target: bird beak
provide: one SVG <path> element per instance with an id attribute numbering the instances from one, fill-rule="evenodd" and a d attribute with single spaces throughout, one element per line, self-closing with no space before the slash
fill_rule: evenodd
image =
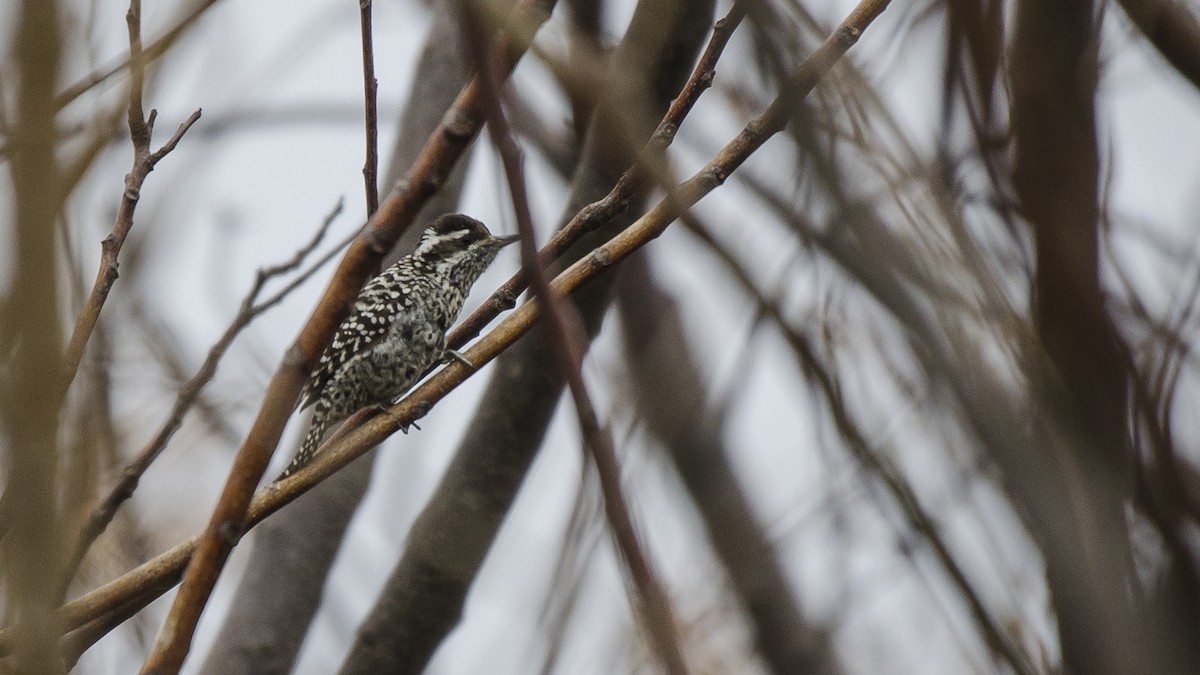
<path id="1" fill-rule="evenodd" d="M 497 248 L 502 248 L 519 240 L 520 236 L 517 234 L 505 236 L 493 237 L 493 239 Z"/>

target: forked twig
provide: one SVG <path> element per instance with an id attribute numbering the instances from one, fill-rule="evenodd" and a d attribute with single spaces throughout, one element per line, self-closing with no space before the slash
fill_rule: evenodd
<path id="1" fill-rule="evenodd" d="M 700 171 L 680 187 L 678 200 L 671 205 L 661 202 L 620 234 L 557 276 L 550 286 L 554 293 L 570 293 L 600 274 L 615 261 L 625 258 L 663 232 L 679 213 L 713 189 L 787 123 L 779 97 L 765 113 L 751 122 Z M 378 415 L 346 434 L 341 442 L 324 446 L 311 464 L 284 480 L 267 486 L 250 501 L 243 520 L 223 530 L 234 536 L 272 514 L 404 426 L 420 419 L 430 408 L 476 371 L 455 363 L 431 377 L 385 414 Z M 201 536 L 193 537 L 115 580 L 63 606 L 57 615 L 62 629 L 70 632 L 102 617 L 110 630 L 172 587 L 200 546 Z M 804 96 L 887 6 L 891 0 L 863 0 L 828 40 L 801 67 L 787 96 Z M 466 357 L 477 366 L 487 363 L 532 327 L 539 313 L 537 302 L 524 304 L 467 352 Z M 0 629 L 0 656 L 11 651 L 15 626 Z M 294 382 L 293 403 L 303 381 Z"/>
<path id="2" fill-rule="evenodd" d="M 213 344 L 200 368 L 179 391 L 171 410 L 155 435 L 121 473 L 121 479 L 92 511 L 82 528 L 64 571 L 60 589 L 61 597 L 90 547 L 112 520 L 120 506 L 133 495 L 143 474 L 161 454 L 204 388 L 214 376 L 220 361 L 241 331 L 259 316 L 279 303 L 329 261 L 350 242 L 355 233 L 319 259 L 308 269 L 274 295 L 260 302 L 258 297 L 267 282 L 300 266 L 323 239 L 332 223 L 342 211 L 343 203 L 341 199 L 325 218 L 312 239 L 289 260 L 281 264 L 259 270 L 254 283 L 242 302 L 239 311 L 221 337 Z"/>
<path id="3" fill-rule="evenodd" d="M 240 539 L 255 490 L 264 473 L 309 373 L 367 278 L 378 268 L 379 262 L 444 181 L 480 128 L 480 85 L 476 77 L 462 92 L 415 162 L 407 177 L 391 192 L 348 251 L 322 299 L 272 377 L 256 419 L 235 458 L 228 477 L 156 643 L 142 670 L 147 673 L 176 673 L 187 656 L 198 621 L 233 547 Z M 552 0 L 521 0 L 514 11 L 522 30 L 511 33 L 504 67 L 510 72 L 531 41 L 534 31 L 548 19 Z"/>
<path id="4" fill-rule="evenodd" d="M 745 16 L 744 3 L 740 1 L 734 3 L 728 14 L 715 24 L 710 41 L 688 80 L 671 105 L 638 158 L 640 163 L 625 171 L 608 195 L 580 210 L 567 225 L 557 231 L 542 249 L 538 257 L 542 265 L 549 265 L 584 235 L 597 229 L 625 210 L 630 200 L 646 183 L 648 175 L 652 175 L 682 124 L 702 93 L 710 87 L 714 79 L 716 65 L 730 37 Z M 447 342 L 451 348 L 457 349 L 478 335 L 482 328 L 502 312 L 513 308 L 517 298 L 529 285 L 523 268 L 496 291 L 449 334 Z"/>
<path id="5" fill-rule="evenodd" d="M 102 243 L 101 263 L 92 289 L 76 324 L 64 358 L 64 387 L 68 386 L 77 372 L 85 347 L 93 332 L 104 304 L 118 276 L 118 255 L 133 225 L 134 212 L 139 201 L 143 183 L 158 162 L 175 148 L 185 134 L 201 115 L 199 108 L 183 122 L 165 144 L 156 151 L 149 149 L 157 111 L 151 110 L 148 118 L 144 116 L 143 95 L 145 64 L 141 39 L 141 0 L 132 0 L 126 16 L 130 45 L 130 100 L 128 110 L 128 124 L 134 149 L 134 159 L 131 171 L 125 178 L 125 186 L 112 230 Z"/>

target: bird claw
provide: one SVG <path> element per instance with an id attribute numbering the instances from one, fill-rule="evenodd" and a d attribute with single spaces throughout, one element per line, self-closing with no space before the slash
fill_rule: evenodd
<path id="1" fill-rule="evenodd" d="M 398 427 L 401 432 L 407 435 L 410 428 L 412 428 L 421 431 L 421 429 L 416 422 L 410 422 L 406 424 L 400 424 Z M 377 412 L 381 414 L 389 412 L 392 404 L 386 403 L 377 403 L 372 406 Z"/>
<path id="2" fill-rule="evenodd" d="M 477 370 L 477 367 L 464 355 L 456 350 L 448 349 L 445 352 L 444 361 L 448 363 L 454 361 L 461 363 L 472 370 Z"/>

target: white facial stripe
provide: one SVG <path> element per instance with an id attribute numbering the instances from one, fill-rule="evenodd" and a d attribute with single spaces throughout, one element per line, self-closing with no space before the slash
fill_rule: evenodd
<path id="1" fill-rule="evenodd" d="M 422 236 L 420 243 L 415 252 L 416 255 L 420 255 L 427 254 L 432 248 L 434 244 L 441 241 L 459 239 L 469 234 L 468 230 L 457 230 L 446 234 L 426 235 Z"/>

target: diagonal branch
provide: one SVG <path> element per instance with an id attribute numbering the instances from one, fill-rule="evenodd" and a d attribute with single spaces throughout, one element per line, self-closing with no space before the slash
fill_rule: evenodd
<path id="1" fill-rule="evenodd" d="M 252 287 L 243 300 L 239 311 L 223 334 L 210 349 L 203 363 L 193 377 L 181 388 L 169 413 L 158 431 L 141 451 L 122 471 L 120 480 L 93 510 L 82 528 L 63 575 L 59 595 L 60 599 L 91 545 L 107 527 L 121 505 L 133 495 L 143 474 L 161 454 L 206 385 L 214 376 L 220 361 L 241 331 L 259 316 L 279 303 L 334 257 L 350 240 L 342 242 L 273 296 L 259 302 L 258 297 L 266 283 L 271 279 L 296 269 L 323 239 L 330 226 L 343 209 L 341 200 L 326 217 L 313 238 L 288 261 L 259 271 Z"/>
<path id="2" fill-rule="evenodd" d="M 198 673 L 215 675 L 283 675 L 293 671 L 309 629 L 320 606 L 326 582 L 348 526 L 368 488 L 376 454 L 371 453 L 323 483 L 256 530 L 249 560 L 238 582 L 233 604 L 223 618 L 214 646 L 205 657 Z M 437 0 L 432 7 L 434 17 L 414 69 L 423 76 L 413 80 L 397 128 L 402 131 L 396 135 L 384 183 L 389 185 L 410 165 L 470 77 L 454 0 Z M 442 213 L 454 210 L 460 195 L 469 154 L 463 158 L 439 192 L 424 205 L 416 222 L 425 222 Z M 414 232 L 410 231 L 383 260 L 385 266 L 406 247 Z"/>
<path id="3" fill-rule="evenodd" d="M 174 149 L 187 131 L 202 116 L 199 108 L 181 124 L 166 144 L 152 153 L 150 146 L 156 111 L 152 110 L 148 118 L 144 117 L 143 94 L 145 67 L 141 37 L 141 0 L 132 0 L 126 16 L 129 34 L 131 82 L 128 112 L 128 124 L 134 149 L 133 167 L 125 179 L 125 187 L 112 230 L 102 243 L 101 263 L 92 289 L 74 329 L 64 360 L 64 386 L 69 386 L 77 371 L 85 348 L 113 285 L 118 277 L 118 255 L 133 225 L 133 219 L 144 180 L 163 157 Z"/>
<path id="4" fill-rule="evenodd" d="M 713 189 L 784 126 L 786 120 L 779 97 L 764 114 L 753 120 L 700 171 L 679 187 L 675 200 L 661 202 L 621 233 L 558 275 L 550 285 L 553 293 L 570 294 L 658 236 L 684 211 Z M 396 405 L 348 433 L 339 443 L 327 443 L 309 466 L 284 480 L 270 485 L 255 495 L 245 511 L 245 517 L 223 531 L 238 533 L 269 516 L 395 432 L 419 419 L 474 371 L 461 364 L 452 364 L 427 380 Z M 201 536 L 197 536 L 167 551 L 121 577 L 63 606 L 57 615 L 63 630 L 74 630 L 103 616 L 115 626 L 173 586 L 200 545 Z M 884 9 L 891 0 L 863 0 L 828 40 L 799 69 L 787 96 L 804 96 Z M 534 326 L 539 314 L 539 305 L 535 301 L 521 306 L 467 352 L 466 356 L 476 367 L 486 364 Z M 11 652 L 14 625 L 0 630 L 0 656 Z M 292 399 L 298 394 L 300 383 L 296 383 Z"/>
<path id="5" fill-rule="evenodd" d="M 1193 10 L 1188 8 L 1190 3 L 1175 0 L 1118 0 L 1130 19 L 1167 62 L 1195 88 L 1200 89 L 1200 24 Z"/>
<path id="6" fill-rule="evenodd" d="M 485 100 L 490 136 L 503 162 L 520 236 L 522 267 L 533 288 L 535 298 L 546 310 L 546 324 L 556 366 L 567 385 L 574 402 L 585 444 L 597 469 L 608 523 L 641 602 L 631 603 L 642 611 L 642 621 L 668 673 L 678 675 L 688 673 L 676 630 L 676 621 L 665 590 L 639 541 L 621 486 L 621 473 L 610 431 L 602 427 L 584 382 L 581 369 L 584 350 L 581 337 L 585 332 L 578 313 L 551 290 L 546 272 L 540 261 L 529 205 L 521 152 L 514 140 L 501 102 L 500 77 L 490 65 L 491 45 L 476 39 L 472 43 L 480 46 L 475 53 L 485 87 Z M 476 38 L 480 37 L 476 22 L 469 21 Z"/>
<path id="7" fill-rule="evenodd" d="M 874 475 L 884 485 L 911 528 L 925 538 L 939 564 L 963 598 L 982 637 L 994 656 L 1020 675 L 1033 675 L 1037 669 L 1027 653 L 1006 634 L 1002 626 L 992 617 L 983 600 L 950 550 L 933 515 L 923 506 L 911 484 L 883 457 L 872 448 L 850 412 L 838 383 L 806 336 L 794 328 L 784 315 L 779 304 L 768 298 L 752 280 L 750 270 L 712 237 L 710 229 L 695 220 L 687 219 L 685 223 L 690 231 L 701 239 L 721 260 L 739 286 L 756 301 L 761 311 L 776 325 L 808 378 L 817 385 L 828 406 L 836 428 L 857 461 Z"/>
<path id="8" fill-rule="evenodd" d="M 177 673 L 187 655 L 198 621 L 232 548 L 239 542 L 250 503 L 309 372 L 366 280 L 378 267 L 380 260 L 416 216 L 423 204 L 439 189 L 480 127 L 481 87 L 477 77 L 464 88 L 438 131 L 432 136 L 408 176 L 400 182 L 368 222 L 361 236 L 352 244 L 321 301 L 274 374 L 252 428 L 237 455 L 228 478 L 156 644 L 142 669 L 146 673 Z M 547 19 L 553 0 L 525 0 L 516 7 L 520 27 L 509 34 L 504 67 L 507 75 L 530 42 L 536 29 Z"/>
<path id="9" fill-rule="evenodd" d="M 754 629 L 756 646 L 770 672 L 779 675 L 804 672 L 813 675 L 837 675 L 844 672 L 829 630 L 816 616 L 806 613 L 776 548 L 750 502 L 750 496 L 734 472 L 731 460 L 738 450 L 726 446 L 725 415 L 711 399 L 698 362 L 689 345 L 689 338 L 676 301 L 654 277 L 646 254 L 625 261 L 618 290 L 623 346 L 632 380 L 634 405 L 646 423 L 647 431 L 661 442 L 703 522 L 709 539 Z"/>
<path id="10" fill-rule="evenodd" d="M 569 247 L 585 235 L 598 229 L 627 208 L 630 200 L 646 183 L 650 168 L 660 163 L 683 122 L 703 92 L 712 85 L 717 63 L 730 37 L 745 16 L 744 2 L 736 2 L 728 14 L 716 23 L 709 43 L 679 95 L 674 99 L 660 123 L 639 156 L 639 164 L 626 170 L 612 189 L 605 197 L 584 207 L 563 227 L 555 233 L 539 254 L 540 264 L 547 265 L 558 259 Z M 517 297 L 529 286 L 523 269 L 511 278 L 483 303 L 448 336 L 448 346 L 456 349 L 478 335 L 483 327 L 502 312 L 514 308 Z"/>
<path id="11" fill-rule="evenodd" d="M 199 4 L 161 37 L 154 41 L 141 52 L 140 58 L 143 68 L 145 63 L 155 60 L 161 56 L 189 29 L 196 24 L 203 14 L 219 1 L 217 0 L 201 0 Z M 56 109 L 63 108 L 91 89 L 103 83 L 127 68 L 134 67 L 135 58 L 130 58 L 103 69 L 99 69 L 82 78 L 57 95 L 54 102 Z"/>

